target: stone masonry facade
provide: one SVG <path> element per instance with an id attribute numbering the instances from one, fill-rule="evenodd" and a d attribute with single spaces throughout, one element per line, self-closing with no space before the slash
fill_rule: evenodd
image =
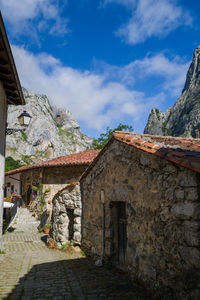
<path id="1" fill-rule="evenodd" d="M 54 241 L 59 248 L 65 244 L 69 241 L 76 244 L 80 244 L 81 240 L 81 221 L 82 209 L 81 200 L 80 187 L 79 183 L 76 182 L 68 185 L 56 194 L 53 199 L 53 208 L 51 222 L 52 227 L 50 232 L 50 236 Z"/>
<path id="2" fill-rule="evenodd" d="M 67 185 L 78 180 L 81 174 L 83 173 L 87 166 L 83 165 L 77 165 L 73 166 L 62 166 L 43 168 L 37 168 L 28 170 L 21 173 L 22 188 L 22 192 L 23 198 L 26 204 L 30 201 L 33 201 L 34 205 L 34 211 L 41 211 L 41 199 L 40 188 L 41 190 L 43 199 L 45 203 L 42 206 L 42 211 L 45 212 L 45 222 L 50 223 L 51 219 L 52 209 L 52 201 L 55 195 Z M 28 190 L 31 189 L 30 199 L 28 201 Z"/>
<path id="3" fill-rule="evenodd" d="M 130 272 L 135 276 L 148 283 L 157 290 L 165 286 L 179 299 L 200 299 L 200 204 L 199 200 L 200 188 L 200 174 L 139 149 L 115 140 L 100 154 L 81 181 L 83 213 L 82 218 L 82 246 L 94 256 L 109 260 Z M 124 249 L 118 249 L 118 256 L 116 256 L 116 245 L 115 222 L 113 208 L 123 208 L 124 214 L 118 209 L 124 227 L 120 227 L 123 231 L 123 239 Z M 120 251 L 123 252 L 124 258 L 120 260 Z M 103 202 L 100 193 L 104 193 Z"/>

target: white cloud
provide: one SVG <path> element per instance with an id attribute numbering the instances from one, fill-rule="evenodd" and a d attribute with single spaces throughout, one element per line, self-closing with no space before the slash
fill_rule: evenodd
<path id="1" fill-rule="evenodd" d="M 21 82 L 24 87 L 37 93 L 45 94 L 57 105 L 69 109 L 78 120 L 83 122 L 89 128 L 93 128 L 101 130 L 107 126 L 111 126 L 114 121 L 118 123 L 126 119 L 126 117 L 131 118 L 135 130 L 145 125 L 140 122 L 147 117 L 150 109 L 164 99 L 164 93 L 159 93 L 153 97 L 146 97 L 143 92 L 137 91 L 133 89 L 129 89 L 125 84 L 117 80 L 107 79 L 105 75 L 95 74 L 88 71 L 82 72 L 62 65 L 60 61 L 45 53 L 39 55 L 35 55 L 18 46 L 12 46 L 14 56 Z"/>
<path id="2" fill-rule="evenodd" d="M 180 95 L 181 90 L 183 87 L 186 76 L 186 73 L 189 66 L 190 62 L 183 62 L 180 57 L 175 57 L 171 60 L 162 54 L 157 54 L 153 56 L 148 56 L 141 60 L 137 60 L 133 62 L 126 66 L 124 72 L 125 76 L 131 78 L 130 74 L 134 74 L 135 71 L 138 77 L 142 79 L 148 77 L 159 76 L 163 81 L 162 86 L 163 90 L 172 96 L 176 97 Z"/>
<path id="3" fill-rule="evenodd" d="M 8 22 L 11 27 L 13 35 L 17 33 L 20 34 L 29 34 L 32 36 L 36 35 L 37 31 L 46 31 L 50 34 L 61 35 L 68 33 L 67 23 L 67 19 L 65 19 L 60 16 L 61 8 L 59 4 L 59 0 L 25 0 L 21 1 L 11 0 L 0 0 L 0 5 L 3 16 Z"/>
<path id="4" fill-rule="evenodd" d="M 131 44 L 135 44 L 143 42 L 147 39 L 153 36 L 156 37 L 162 37 L 167 35 L 178 27 L 182 25 L 191 25 L 192 19 L 188 12 L 185 11 L 182 7 L 177 5 L 177 0 L 105 0 L 104 4 L 106 4 L 114 2 L 123 5 L 127 7 L 131 10 L 132 16 L 128 22 L 128 23 L 122 25 L 117 32 L 117 36 L 118 35 L 125 39 L 127 43 Z"/>
<path id="5" fill-rule="evenodd" d="M 181 93 L 184 83 L 186 77 L 186 73 L 189 66 L 190 62 L 186 61 L 177 56 L 170 59 L 162 53 L 159 53 L 154 55 L 148 55 L 144 58 L 140 60 L 136 60 L 132 62 L 127 65 L 118 67 L 106 64 L 102 62 L 94 62 L 95 67 L 99 72 L 103 73 L 105 78 L 108 80 L 113 80 L 119 82 L 124 85 L 130 89 L 137 87 L 140 82 L 144 84 L 145 80 L 155 80 L 160 81 L 159 85 L 159 89 L 167 94 L 171 97 L 178 97 Z M 145 85 L 143 90 L 146 90 Z M 153 87 L 153 84 L 150 85 Z M 156 88 L 156 82 L 155 85 Z"/>

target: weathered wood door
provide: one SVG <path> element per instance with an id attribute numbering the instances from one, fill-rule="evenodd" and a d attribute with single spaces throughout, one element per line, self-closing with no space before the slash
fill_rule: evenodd
<path id="1" fill-rule="evenodd" d="M 28 186 L 28 188 L 26 194 L 26 205 L 30 205 L 29 204 L 31 200 L 31 195 L 32 191 L 31 186 Z"/>
<path id="2" fill-rule="evenodd" d="M 124 202 L 112 202 L 111 205 L 111 240 L 112 238 L 111 245 L 111 254 L 114 261 L 114 263 L 116 263 L 123 266 L 125 264 L 126 254 L 127 235 L 126 228 L 126 203 Z"/>

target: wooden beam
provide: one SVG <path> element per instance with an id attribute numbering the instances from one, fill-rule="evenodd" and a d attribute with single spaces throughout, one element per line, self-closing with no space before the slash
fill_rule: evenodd
<path id="1" fill-rule="evenodd" d="M 4 82 L 3 83 L 13 84 L 16 82 L 11 79 L 1 74 L 0 75 L 0 81 Z"/>
<path id="2" fill-rule="evenodd" d="M 8 97 L 17 98 L 19 97 L 18 93 L 14 93 L 9 91 L 10 90 L 5 90 L 6 93 Z"/>
<path id="3" fill-rule="evenodd" d="M 7 68 L 5 68 L 0 65 L 0 73 L 4 75 L 11 75 L 11 71 Z"/>
<path id="4" fill-rule="evenodd" d="M 0 65 L 5 66 L 9 65 L 8 61 L 6 60 L 2 57 L 0 57 Z"/>
<path id="5" fill-rule="evenodd" d="M 8 104 L 16 105 L 16 100 L 12 100 L 14 99 L 11 100 L 10 98 L 7 98 Z"/>
<path id="6" fill-rule="evenodd" d="M 13 104 L 16 105 L 16 103 L 19 103 L 19 97 L 17 98 L 18 97 L 14 98 L 10 96 L 7 96 L 7 101 L 8 99 L 9 104 Z"/>
<path id="7" fill-rule="evenodd" d="M 7 90 L 12 91 L 16 91 L 17 93 L 17 90 L 15 86 L 10 85 L 6 83 L 3 83 L 4 88 Z"/>

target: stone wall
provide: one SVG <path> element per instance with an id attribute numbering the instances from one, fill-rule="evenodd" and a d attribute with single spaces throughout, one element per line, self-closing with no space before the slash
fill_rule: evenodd
<path id="1" fill-rule="evenodd" d="M 105 259 L 111 259 L 113 263 L 119 265 L 144 281 L 149 282 L 153 288 L 160 290 L 162 286 L 168 286 L 175 294 L 178 299 L 200 299 L 200 203 L 199 199 L 200 185 L 200 175 L 190 170 L 172 163 L 133 147 L 114 140 L 86 176 L 81 181 L 83 213 L 82 220 L 82 246 L 94 256 L 102 257 L 105 252 Z M 124 261 L 120 259 L 120 250 L 116 245 L 116 229 L 113 225 L 116 221 L 112 208 L 120 207 L 117 203 L 125 203 L 124 238 L 121 243 L 125 243 L 124 252 Z M 101 200 L 101 190 L 104 195 L 104 205 Z M 105 233 L 103 233 L 103 226 L 105 220 Z M 119 255 L 116 257 L 116 247 Z M 105 219 L 102 217 L 105 210 Z M 118 215 L 122 214 L 118 209 Z"/>
<path id="2" fill-rule="evenodd" d="M 80 188 L 79 183 L 72 183 L 57 193 L 54 197 L 53 202 L 53 206 L 51 223 L 52 227 L 50 232 L 50 236 L 56 243 L 59 248 L 68 241 L 74 242 L 79 244 L 81 240 L 81 207 L 82 209 L 81 201 Z"/>
<path id="3" fill-rule="evenodd" d="M 52 208 L 52 201 L 57 192 L 63 188 L 67 186 L 65 185 L 79 180 L 79 178 L 86 168 L 86 165 L 74 166 L 63 166 L 43 168 L 37 168 L 26 171 L 21 173 L 22 187 L 22 192 L 25 203 L 27 203 L 27 192 L 29 187 L 33 188 L 33 186 L 39 188 L 36 192 L 31 193 L 31 201 L 34 201 L 34 206 L 37 211 L 41 210 L 40 209 L 40 201 L 39 190 L 41 184 L 42 186 L 42 191 L 44 195 L 45 204 L 43 207 L 43 211 L 45 211 L 44 219 L 45 219 L 43 223 L 50 222 L 51 218 Z"/>

